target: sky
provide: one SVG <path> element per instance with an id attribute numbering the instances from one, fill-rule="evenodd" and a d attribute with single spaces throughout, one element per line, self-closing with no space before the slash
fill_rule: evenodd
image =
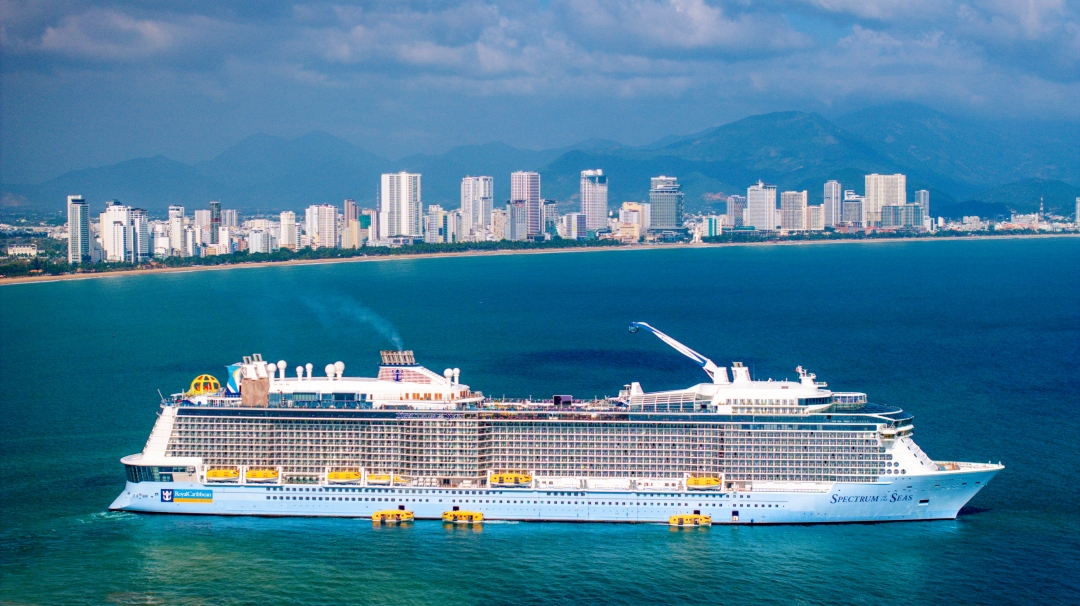
<path id="1" fill-rule="evenodd" d="M 36 183 L 67 171 L 158 154 L 189 163 L 207 159 L 256 132 L 289 137 L 324 130 L 390 159 L 413 153 L 439 153 L 459 145 L 501 141 L 520 148 L 545 149 L 597 138 L 637 145 L 771 111 L 816 111 L 828 117 L 886 102 L 909 101 L 970 118 L 1080 121 L 1080 2 L 1060 0 L 765 0 L 569 0 L 501 2 L 446 2 L 276 3 L 252 0 L 87 2 L 76 0 L 0 0 L 0 182 Z"/>

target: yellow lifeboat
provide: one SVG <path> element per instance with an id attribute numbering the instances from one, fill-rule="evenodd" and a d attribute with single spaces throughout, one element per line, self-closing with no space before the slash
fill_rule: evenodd
<path id="1" fill-rule="evenodd" d="M 402 510 L 382 510 L 372 513 L 372 523 L 397 524 L 413 521 L 414 517 L 413 512 Z"/>
<path id="2" fill-rule="evenodd" d="M 696 512 L 692 514 L 677 514 L 669 517 L 669 526 L 682 527 L 705 526 L 710 526 L 712 522 L 711 516 L 705 515 Z"/>
<path id="3" fill-rule="evenodd" d="M 233 482 L 238 480 L 239 476 L 238 470 L 233 468 L 211 468 L 206 473 L 206 479 L 210 482 Z"/>
<path id="4" fill-rule="evenodd" d="M 406 484 L 408 482 L 407 478 L 401 476 L 388 474 L 369 474 L 367 477 L 367 483 L 370 485 L 389 485 L 392 483 L 396 485 Z"/>
<path id="5" fill-rule="evenodd" d="M 533 479 L 531 475 L 520 473 L 501 473 L 490 476 L 490 487 L 511 487 L 529 487 Z"/>
<path id="6" fill-rule="evenodd" d="M 328 474 L 327 479 L 329 483 L 341 484 L 354 483 L 359 482 L 362 478 L 362 473 L 355 471 L 333 471 Z"/>
<path id="7" fill-rule="evenodd" d="M 453 510 L 455 511 L 447 511 L 442 514 L 442 521 L 457 524 L 474 524 L 483 522 L 483 514 L 480 512 Z"/>
<path id="8" fill-rule="evenodd" d="M 686 487 L 690 490 L 707 490 L 718 489 L 721 487 L 722 483 L 721 479 L 716 477 L 691 477 L 687 479 Z"/>
<path id="9" fill-rule="evenodd" d="M 245 476 L 246 482 L 254 482 L 258 483 L 275 482 L 278 480 L 279 475 L 277 471 L 272 469 L 251 469 L 246 472 Z"/>

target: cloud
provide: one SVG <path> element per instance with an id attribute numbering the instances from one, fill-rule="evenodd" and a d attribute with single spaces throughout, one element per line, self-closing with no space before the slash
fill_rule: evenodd
<path id="1" fill-rule="evenodd" d="M 531 148 L 600 136 L 631 141 L 696 130 L 751 113 L 785 109 L 822 110 L 902 99 L 967 113 L 1080 120 L 1080 8 L 1064 0 L 580 0 L 370 2 L 357 5 L 301 0 L 292 4 L 194 2 L 164 7 L 148 2 L 41 1 L 25 3 L 0 2 L 0 80 L 5 100 L 0 131 L 5 171 L 23 158 L 48 156 L 47 150 L 24 154 L 26 142 L 37 144 L 42 126 L 85 114 L 88 121 L 116 113 L 99 128 L 128 129 L 132 140 L 163 136 L 149 126 L 174 122 L 178 139 L 214 138 L 226 131 L 296 134 L 316 128 L 390 142 L 402 152 L 503 139 Z M 115 90 L 106 101 L 93 101 L 93 90 Z M 66 122 L 75 133 L 82 123 Z"/>

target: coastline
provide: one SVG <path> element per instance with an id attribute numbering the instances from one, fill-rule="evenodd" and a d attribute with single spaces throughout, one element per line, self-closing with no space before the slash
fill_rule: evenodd
<path id="1" fill-rule="evenodd" d="M 984 240 L 1064 238 L 1080 236 L 1074 233 L 1052 234 L 981 235 L 933 238 L 881 238 L 714 243 L 633 244 L 612 247 L 536 249 L 426 253 L 379 256 L 365 256 L 325 259 L 303 259 L 283 261 L 258 261 L 220 265 L 128 269 L 105 272 L 9 277 L 0 277 L 0 287 L 13 285 L 61 281 L 205 271 L 218 271 L 255 268 L 331 264 L 358 262 L 377 262 L 440 258 L 540 254 L 552 254 L 629 251 L 639 251 L 757 246 L 786 246 L 915 242 L 938 242 Z"/>

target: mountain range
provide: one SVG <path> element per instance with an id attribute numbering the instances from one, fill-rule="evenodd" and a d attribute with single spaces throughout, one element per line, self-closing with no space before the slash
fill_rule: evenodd
<path id="1" fill-rule="evenodd" d="M 822 198 L 822 183 L 837 178 L 845 188 L 862 192 L 865 173 L 906 173 L 910 197 L 916 189 L 930 189 L 934 214 L 1030 212 L 1043 200 L 1047 209 L 1070 214 L 1080 186 L 1080 125 L 1013 122 L 984 123 L 954 117 L 915 104 L 894 104 L 867 109 L 829 120 L 815 113 L 781 112 L 754 116 L 686 136 L 671 136 L 646 146 L 625 146 L 609 140 L 590 140 L 569 147 L 537 151 L 519 149 L 503 143 L 464 146 L 436 155 L 418 154 L 390 161 L 322 131 L 290 139 L 261 134 L 250 136 L 211 159 L 190 165 L 161 156 L 134 159 L 108 166 L 72 171 L 36 185 L 3 185 L 3 205 L 46 210 L 62 209 L 67 194 L 82 193 L 94 207 L 114 198 L 161 214 L 170 203 L 201 209 L 210 200 L 221 200 L 224 207 L 246 210 L 298 209 L 314 203 L 337 203 L 352 197 L 362 206 L 376 205 L 380 173 L 405 170 L 423 174 L 423 203 L 458 206 L 460 179 L 466 175 L 495 175 L 496 205 L 509 198 L 509 173 L 517 169 L 541 172 L 543 196 L 567 208 L 575 208 L 581 169 L 602 168 L 609 177 L 609 203 L 647 199 L 650 177 L 664 174 L 678 177 L 685 190 L 687 210 L 723 209 L 725 195 L 742 192 L 759 179 L 783 189 L 809 190 L 811 203 Z"/>

